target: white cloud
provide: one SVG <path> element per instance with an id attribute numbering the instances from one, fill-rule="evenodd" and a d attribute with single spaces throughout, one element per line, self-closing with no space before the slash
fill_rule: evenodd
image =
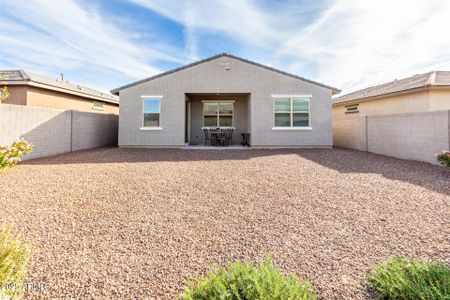
<path id="1" fill-rule="evenodd" d="M 280 36 L 276 28 L 272 27 L 272 23 L 276 23 L 276 16 L 271 15 L 252 1 L 248 0 L 196 0 L 176 1 L 154 0 L 129 0 L 129 1 L 152 10 L 168 18 L 185 26 L 189 30 L 193 29 L 206 31 L 214 33 L 225 34 L 232 38 L 242 42 L 255 44 L 257 47 L 268 46 L 267 39 L 278 39 Z"/>
<path id="2" fill-rule="evenodd" d="M 287 57 L 295 58 L 295 55 L 290 55 L 294 49 L 300 49 L 302 59 L 315 59 L 318 67 L 318 79 L 343 87 L 345 91 L 353 90 L 374 84 L 431 70 L 437 68 L 450 68 L 450 39 L 445 37 L 445 28 L 450 28 L 450 1 L 428 1 L 424 0 L 408 1 L 377 1 L 373 0 L 359 1 L 340 0 L 336 2 L 321 15 L 318 19 L 303 30 L 299 30 L 293 39 L 285 44 L 281 52 Z M 291 63 L 294 69 L 301 69 L 301 64 Z"/>
<path id="3" fill-rule="evenodd" d="M 260 2 L 245 0 L 182 1 L 146 0 L 129 0 L 165 16 L 191 29 L 226 35 L 248 48 L 252 48 L 255 53 L 270 49 L 270 53 L 263 62 L 300 74 L 315 74 L 314 79 L 342 88 L 346 92 L 396 78 L 408 76 L 433 69 L 450 69 L 450 39 L 446 37 L 446 31 L 450 26 L 450 0 L 417 0 L 413 1 L 401 0 L 334 0 L 317 16 L 312 21 L 309 14 L 314 13 L 325 3 L 291 1 L 284 5 L 278 4 L 274 7 L 263 7 Z M 195 49 L 196 38 L 189 38 L 190 47 Z M 187 16 L 182 14 L 187 11 Z"/>
<path id="4" fill-rule="evenodd" d="M 133 3 L 151 10 L 183 26 L 185 35 L 184 52 L 171 45 L 162 44 L 157 32 L 135 32 L 128 30 L 126 25 L 130 20 L 112 19 L 93 2 L 70 0 L 60 0 L 56 6 L 53 1 L 31 0 L 27 1 L 5 1 L 2 5 L 3 13 L 0 12 L 0 42 L 3 46 L 0 64 L 5 64 L 30 67 L 36 71 L 48 69 L 66 71 L 89 68 L 100 71 L 99 77 L 111 74 L 121 74 L 122 78 L 138 79 L 160 72 L 158 66 L 162 62 L 185 64 L 185 58 L 191 61 L 204 57 L 203 43 L 205 38 L 218 40 L 223 36 L 234 41 L 239 49 L 234 53 L 328 84 L 342 88 L 344 92 L 434 69 L 450 69 L 450 39 L 446 37 L 446 31 L 450 26 L 450 0 L 363 0 L 296 1 L 278 2 L 247 0 L 193 0 L 177 1 L 155 0 L 127 0 Z"/>
<path id="5" fill-rule="evenodd" d="M 152 47 L 145 47 L 130 39 L 132 34 L 117 26 L 100 13 L 95 7 L 72 0 L 59 0 L 57 6 L 53 1 L 37 0 L 31 1 L 9 1 L 2 4 L 3 13 L 0 17 L 0 42 L 3 46 L 2 52 L 8 59 L 8 64 L 15 64 L 19 67 L 30 66 L 36 70 L 54 69 L 65 70 L 80 70 L 89 68 L 102 69 L 108 72 L 122 73 L 124 77 L 138 79 L 152 75 L 161 71 L 155 65 L 156 61 L 182 62 L 167 52 L 170 47 L 161 52 Z"/>

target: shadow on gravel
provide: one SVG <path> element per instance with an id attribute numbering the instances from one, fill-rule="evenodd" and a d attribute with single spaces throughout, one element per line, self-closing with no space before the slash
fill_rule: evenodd
<path id="1" fill-rule="evenodd" d="M 47 165 L 70 164 L 96 164 L 129 163 L 172 162 L 207 161 L 220 161 L 229 160 L 233 161 L 248 160 L 261 157 L 281 155 L 295 155 L 342 173 L 376 173 L 393 180 L 399 180 L 423 187 L 450 196 L 450 171 L 445 168 L 422 162 L 404 160 L 360 151 L 337 148 L 329 149 L 279 149 L 211 150 L 177 149 L 142 149 L 109 147 L 73 152 L 50 157 L 31 160 L 23 162 L 24 165 Z"/>

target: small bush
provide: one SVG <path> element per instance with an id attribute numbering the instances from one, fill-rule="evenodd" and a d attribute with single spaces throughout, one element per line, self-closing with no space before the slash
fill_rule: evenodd
<path id="1" fill-rule="evenodd" d="M 311 290 L 309 283 L 300 281 L 295 274 L 291 274 L 285 278 L 272 264 L 269 258 L 256 267 L 248 262 L 242 263 L 238 261 L 234 263 L 229 263 L 226 268 L 216 266 L 204 276 L 199 278 L 195 281 L 190 282 L 187 289 L 181 294 L 180 299 L 189 300 L 212 299 L 245 299 L 249 300 L 256 299 L 317 299 L 316 295 Z"/>
<path id="2" fill-rule="evenodd" d="M 436 154 L 437 161 L 441 164 L 445 166 L 450 167 L 450 151 L 443 151 L 440 153 Z"/>
<path id="3" fill-rule="evenodd" d="M 34 146 L 23 139 L 19 139 L 14 142 L 11 146 L 0 146 L 0 170 L 9 167 L 16 165 L 21 159 L 21 157 L 31 152 Z"/>
<path id="4" fill-rule="evenodd" d="M 30 256 L 30 249 L 28 245 L 20 242 L 18 236 L 12 234 L 12 227 L 6 227 L 0 226 L 0 299 L 10 299 L 6 297 L 16 297 L 21 295 L 23 291 L 23 283 L 26 272 L 26 265 Z"/>
<path id="5" fill-rule="evenodd" d="M 392 257 L 386 261 L 375 266 L 372 272 L 369 276 L 370 286 L 377 291 L 377 299 L 450 299 L 450 268 L 446 264 L 437 262 L 429 263 L 405 259 L 398 257 Z"/>

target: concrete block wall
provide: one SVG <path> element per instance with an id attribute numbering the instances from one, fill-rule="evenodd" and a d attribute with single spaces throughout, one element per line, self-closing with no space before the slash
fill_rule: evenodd
<path id="1" fill-rule="evenodd" d="M 343 117 L 333 119 L 333 133 L 334 145 L 339 147 L 348 148 L 354 149 L 362 151 L 367 151 L 367 117 L 364 115 L 351 115 Z"/>
<path id="2" fill-rule="evenodd" d="M 99 114 L 82 112 L 71 110 L 64 110 L 36 107 L 4 104 L 0 104 L 0 145 L 9 145 L 15 140 L 22 137 L 33 144 L 35 146 L 33 152 L 23 159 L 28 159 L 49 156 L 84 149 L 99 147 L 105 145 L 117 143 L 118 116 L 110 114 Z"/>
<path id="3" fill-rule="evenodd" d="M 89 112 L 72 111 L 72 151 L 74 151 L 99 147 L 106 145 L 117 143 L 117 115 L 104 114 L 88 113 Z"/>
<path id="4" fill-rule="evenodd" d="M 333 125 L 334 141 L 334 145 L 342 147 L 349 148 L 406 159 L 429 162 L 433 164 L 437 164 L 435 154 L 441 151 L 450 149 L 450 110 L 428 112 L 383 115 L 355 116 L 336 118 Z M 361 145 L 367 144 L 366 149 Z M 365 131 L 365 135 L 361 133 Z"/>

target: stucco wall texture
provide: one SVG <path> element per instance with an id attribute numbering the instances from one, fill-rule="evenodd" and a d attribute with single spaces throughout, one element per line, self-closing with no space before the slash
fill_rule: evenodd
<path id="1" fill-rule="evenodd" d="M 365 114 L 369 115 L 378 114 L 386 114 L 409 113 L 425 112 L 450 109 L 450 89 L 446 88 L 434 88 L 426 90 L 410 92 L 400 95 L 388 95 L 370 100 L 363 100 L 359 101 L 355 100 L 347 103 L 341 103 L 333 105 L 333 117 L 345 116 L 346 109 L 345 106 L 349 104 L 358 104 L 358 108 L 359 114 Z"/>
<path id="2" fill-rule="evenodd" d="M 93 109 L 93 103 L 95 100 L 60 92 L 30 86 L 18 85 L 19 86 L 9 85 L 8 88 L 10 95 L 5 102 L 7 104 L 11 104 L 41 107 L 53 108 L 65 110 L 69 110 L 69 109 L 87 112 L 110 114 L 119 114 L 119 105 L 110 103 L 102 102 L 104 105 L 104 110 L 99 110 Z"/>
<path id="3" fill-rule="evenodd" d="M 354 115 L 334 118 L 334 144 L 337 146 L 365 151 L 401 158 L 428 162 L 433 164 L 437 164 L 435 154 L 444 150 L 450 149 L 450 110 L 440 110 L 440 111 L 416 113 L 376 115 Z"/>
<path id="4" fill-rule="evenodd" d="M 223 56 L 215 59 L 148 81 L 120 90 L 120 101 L 119 146 L 152 147 L 177 147 L 184 146 L 185 140 L 186 94 L 249 94 L 243 117 L 248 116 L 245 120 L 234 120 L 242 123 L 251 133 L 252 147 L 295 147 L 299 146 L 314 147 L 332 147 L 332 107 L 331 90 L 327 88 L 279 73 L 230 57 L 225 57 L 231 69 L 224 68 Z M 310 130 L 274 130 L 273 94 L 305 95 L 312 95 L 310 106 Z M 160 124 L 163 129 L 158 131 L 146 131 L 140 130 L 142 123 L 142 101 L 141 96 L 162 96 Z"/>
<path id="5" fill-rule="evenodd" d="M 4 104 L 0 104 L 0 145 L 9 145 L 15 140 L 22 137 L 34 145 L 33 152 L 25 157 L 25 159 L 35 158 L 49 156 L 74 151 L 98 147 L 117 143 L 118 116 L 114 114 L 100 114 L 76 111 L 74 110 L 63 110 L 46 108 Z"/>

